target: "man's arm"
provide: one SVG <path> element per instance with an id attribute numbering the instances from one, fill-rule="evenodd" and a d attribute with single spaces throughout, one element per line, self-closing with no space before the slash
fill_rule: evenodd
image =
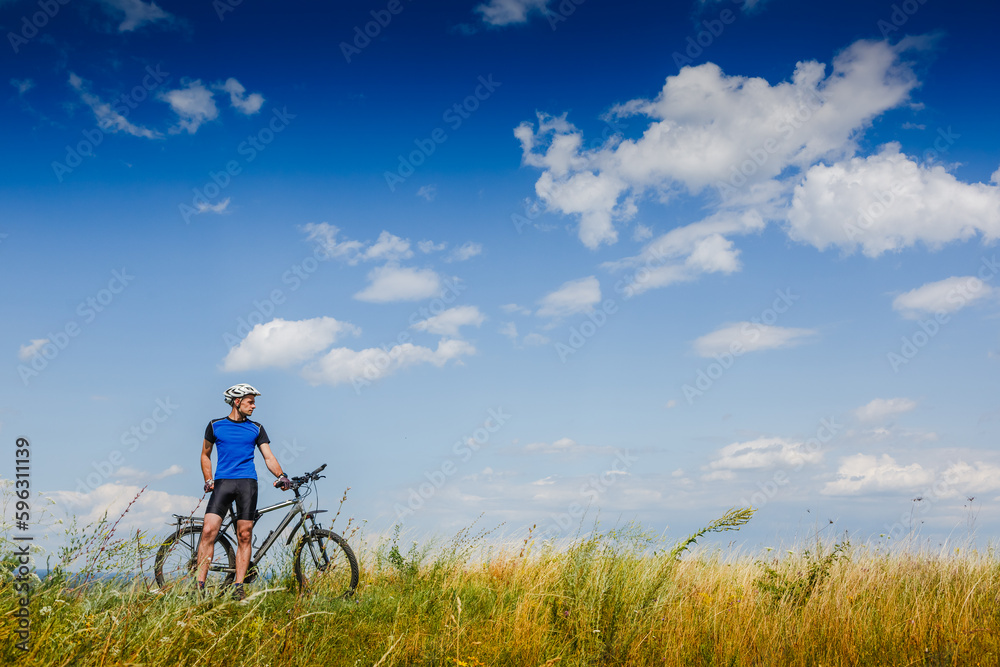
<path id="1" fill-rule="evenodd" d="M 201 466 L 204 478 L 206 482 L 213 479 L 212 474 L 212 468 L 211 455 L 214 445 L 206 439 L 203 442 L 203 447 L 201 457 Z"/>
<path id="2" fill-rule="evenodd" d="M 284 474 L 282 468 L 271 451 L 268 442 L 266 442 L 258 445 L 265 462 L 265 464 L 269 471 L 277 477 L 280 477 Z"/>

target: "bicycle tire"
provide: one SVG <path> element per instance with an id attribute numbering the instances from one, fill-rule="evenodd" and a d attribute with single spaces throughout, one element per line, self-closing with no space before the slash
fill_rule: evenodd
<path id="1" fill-rule="evenodd" d="M 310 535 L 301 537 L 295 548 L 293 556 L 294 571 L 301 593 L 332 593 L 334 597 L 349 598 L 354 594 L 359 582 L 359 566 L 356 556 L 344 538 L 334 532 L 323 529 L 316 529 Z"/>
<path id="2" fill-rule="evenodd" d="M 203 527 L 199 525 L 190 525 L 178 529 L 162 543 L 157 552 L 154 568 L 155 579 L 161 589 L 181 585 L 195 586 L 197 572 L 197 553 Z M 218 592 L 232 584 L 235 578 L 236 557 L 234 548 L 224 534 L 219 533 L 215 541 L 216 548 L 206 577 L 206 590 Z M 222 553 L 218 553 L 221 545 Z"/>

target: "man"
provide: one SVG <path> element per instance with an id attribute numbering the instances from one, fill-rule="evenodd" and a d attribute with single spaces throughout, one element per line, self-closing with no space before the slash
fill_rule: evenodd
<path id="1" fill-rule="evenodd" d="M 232 407 L 228 417 L 211 420 L 206 429 L 201 457 L 201 466 L 205 480 L 204 491 L 212 493 L 207 506 L 198 553 L 198 589 L 204 590 L 208 567 L 214 551 L 214 543 L 223 520 L 234 500 L 237 512 L 236 521 L 238 544 L 236 555 L 236 565 L 234 598 L 241 600 L 245 598 L 243 582 L 250 561 L 253 521 L 256 513 L 258 492 L 256 470 L 254 464 L 254 448 L 259 448 L 269 471 L 278 477 L 273 486 L 286 490 L 291 487 L 291 482 L 270 450 L 268 437 L 262 425 L 249 419 L 255 408 L 255 398 L 261 394 L 249 384 L 237 384 L 224 392 L 225 401 Z M 212 476 L 211 454 L 214 446 L 218 447 L 216 474 Z"/>

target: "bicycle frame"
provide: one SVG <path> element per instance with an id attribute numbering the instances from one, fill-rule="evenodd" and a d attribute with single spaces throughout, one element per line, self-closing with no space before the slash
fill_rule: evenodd
<path id="1" fill-rule="evenodd" d="M 270 532 L 264 541 L 252 556 L 248 565 L 248 572 L 256 566 L 271 547 L 277 541 L 281 534 L 292 522 L 298 515 L 303 516 L 290 532 L 285 544 L 290 545 L 301 525 L 306 536 L 311 531 L 303 525 L 307 518 L 312 522 L 312 529 L 319 527 L 315 521 L 314 515 L 328 510 L 318 510 L 306 511 L 302 504 L 303 498 L 296 487 L 294 498 L 257 510 L 253 522 L 254 528 L 264 514 L 288 507 L 294 506 L 282 520 L 277 527 Z M 220 525 L 219 533 L 227 535 L 231 541 L 238 544 L 238 540 L 233 540 L 226 531 L 234 525 L 236 514 L 235 502 L 233 503 L 225 521 Z M 227 573 L 231 568 L 225 567 L 213 568 Z"/>

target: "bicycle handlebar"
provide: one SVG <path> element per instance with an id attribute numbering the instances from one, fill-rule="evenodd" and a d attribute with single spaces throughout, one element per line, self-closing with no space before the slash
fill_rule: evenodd
<path id="1" fill-rule="evenodd" d="M 312 472 L 308 472 L 301 476 L 292 477 L 291 480 L 293 484 L 292 488 L 297 488 L 311 481 L 320 479 L 322 477 L 318 474 L 321 472 L 328 466 L 324 464 Z"/>

